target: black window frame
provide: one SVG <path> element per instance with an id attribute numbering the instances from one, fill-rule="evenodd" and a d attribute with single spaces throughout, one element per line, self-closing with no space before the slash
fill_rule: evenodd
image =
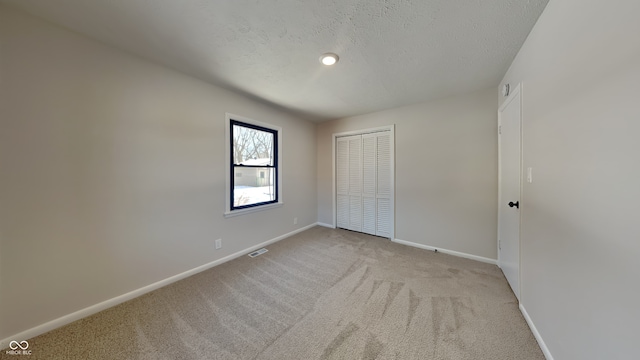
<path id="1" fill-rule="evenodd" d="M 229 158 L 230 166 L 230 211 L 252 208 L 267 205 L 279 203 L 279 165 L 278 142 L 279 131 L 275 129 L 265 127 L 241 121 L 230 119 L 230 145 L 230 160 Z M 235 167 L 244 168 L 272 168 L 274 172 L 274 188 L 275 196 L 274 200 L 263 202 L 239 206 L 234 206 L 235 178 Z M 236 165 L 234 159 L 234 126 L 239 126 L 255 130 L 267 132 L 273 134 L 273 156 L 273 165 Z"/>

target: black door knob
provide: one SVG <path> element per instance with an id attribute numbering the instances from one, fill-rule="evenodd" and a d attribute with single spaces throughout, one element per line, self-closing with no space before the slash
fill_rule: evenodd
<path id="1" fill-rule="evenodd" d="M 514 206 L 517 208 L 519 208 L 519 201 L 514 202 L 516 203 L 512 202 L 510 202 L 507 204 L 511 207 L 515 207 Z"/>

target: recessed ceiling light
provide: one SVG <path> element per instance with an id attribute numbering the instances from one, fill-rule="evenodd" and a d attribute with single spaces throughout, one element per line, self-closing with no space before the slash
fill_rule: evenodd
<path id="1" fill-rule="evenodd" d="M 330 66 L 333 65 L 338 62 L 339 58 L 338 55 L 337 55 L 333 53 L 324 53 L 320 58 L 320 62 L 324 65 Z"/>

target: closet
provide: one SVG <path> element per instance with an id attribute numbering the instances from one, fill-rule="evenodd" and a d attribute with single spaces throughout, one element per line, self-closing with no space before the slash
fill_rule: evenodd
<path id="1" fill-rule="evenodd" d="M 379 236 L 391 238 L 393 234 L 393 170 L 392 166 L 393 144 L 393 131 L 382 131 L 346 136 L 337 136 L 335 148 L 336 156 L 336 207 L 337 227 Z"/>

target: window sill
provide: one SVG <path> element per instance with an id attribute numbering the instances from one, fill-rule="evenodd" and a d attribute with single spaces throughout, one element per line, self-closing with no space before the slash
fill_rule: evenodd
<path id="1" fill-rule="evenodd" d="M 226 218 L 228 218 L 243 215 L 250 213 L 266 210 L 274 208 L 280 207 L 285 203 L 281 202 L 271 204 L 255 207 L 237 210 L 231 211 L 225 211 L 224 216 Z"/>

